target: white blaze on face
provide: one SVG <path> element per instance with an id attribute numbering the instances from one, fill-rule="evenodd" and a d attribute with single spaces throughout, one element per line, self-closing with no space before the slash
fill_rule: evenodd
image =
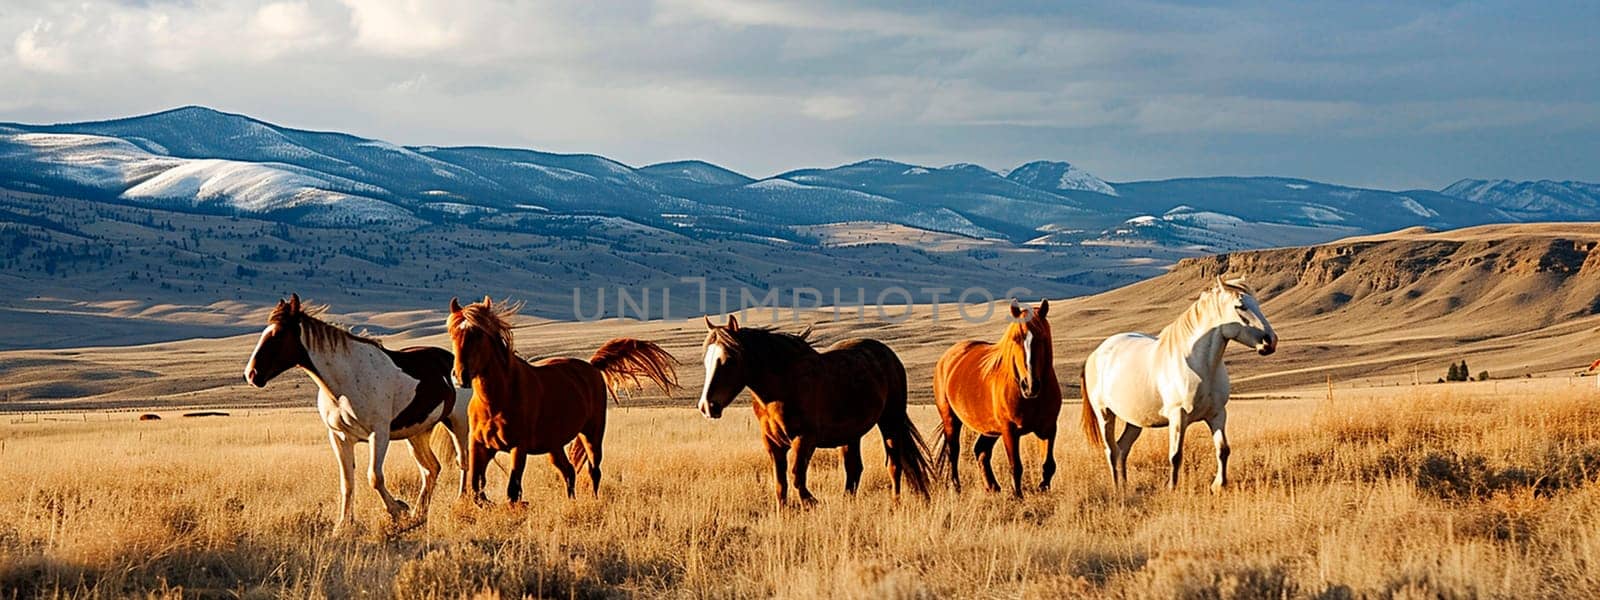
<path id="1" fill-rule="evenodd" d="M 710 400 L 709 395 L 714 374 L 726 355 L 726 351 L 721 344 L 712 344 L 707 347 L 704 361 L 705 367 L 705 378 L 701 395 L 698 406 L 703 415 L 710 416 Z"/>
<path id="2" fill-rule="evenodd" d="M 1033 331 L 1028 331 L 1025 336 L 1023 341 L 1024 347 L 1025 367 L 1028 371 L 1028 376 L 1032 377 L 1035 372 L 1034 367 L 1033 347 L 1034 335 Z"/>
<path id="3" fill-rule="evenodd" d="M 250 379 L 250 373 L 254 368 L 257 357 L 265 341 L 278 330 L 278 325 L 274 323 L 267 326 L 262 332 L 246 366 L 245 373 L 245 377 L 248 383 Z"/>

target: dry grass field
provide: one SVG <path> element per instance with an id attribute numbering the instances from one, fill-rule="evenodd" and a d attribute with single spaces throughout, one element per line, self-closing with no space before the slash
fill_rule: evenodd
<path id="1" fill-rule="evenodd" d="M 612 410 L 600 498 L 564 499 L 556 473 L 540 459 L 528 469 L 527 508 L 457 508 L 449 473 L 425 528 L 392 535 L 371 489 L 356 490 L 361 529 L 332 536 L 338 480 L 307 376 L 290 372 L 262 391 L 240 381 L 244 365 L 266 307 L 226 302 L 204 305 L 78 302 L 63 306 L 71 315 L 11 312 L 12 346 L 0 358 L 0 597 L 641 597 L 732 598 L 1054 597 L 1331 598 L 1600 597 L 1600 391 L 1569 374 L 1590 362 L 1600 323 L 1600 232 L 1591 224 L 1553 224 L 1434 233 L 1410 231 L 1311 248 L 1269 250 L 1184 261 L 1166 275 L 1095 296 L 1052 302 L 1056 367 L 1070 400 L 1087 351 L 1112 332 L 1159 330 L 1219 273 L 1250 276 L 1282 341 L 1278 354 L 1264 358 L 1238 348 L 1228 358 L 1233 379 L 1231 489 L 1218 496 L 1205 491 L 1214 467 L 1208 436 L 1190 435 L 1182 490 L 1166 491 L 1164 435 L 1145 435 L 1129 461 L 1134 483 L 1124 494 L 1111 489 L 1099 452 L 1072 435 L 1058 445 L 1055 487 L 1017 502 L 973 489 L 957 495 L 939 485 L 930 501 L 891 498 L 877 434 L 869 434 L 862 494 L 846 498 L 837 453 L 818 454 L 811 477 L 822 504 L 806 509 L 773 507 L 770 468 L 747 407 L 713 423 L 692 410 L 705 331 L 699 320 L 571 322 L 521 318 L 516 339 L 524 356 L 587 356 L 607 338 L 625 336 L 656 340 L 683 362 L 678 398 L 640 397 Z M 967 323 L 947 304 L 915 306 L 904 320 L 817 309 L 773 317 L 755 310 L 742 321 L 796 331 L 811 324 L 821 345 L 860 335 L 888 341 L 908 367 L 914 418 L 928 437 L 937 423 L 927 390 L 934 361 L 956 339 L 997 337 L 1002 322 Z M 332 319 L 384 335 L 389 347 L 448 343 L 442 333 L 445 298 L 415 311 L 336 305 Z M 142 345 L 35 347 L 26 342 L 58 334 L 89 341 L 107 323 L 165 330 L 168 341 Z M 412 496 L 418 481 L 409 457 L 397 447 L 387 464 L 391 489 Z M 1460 359 L 1492 381 L 1424 386 Z M 227 418 L 179 419 L 184 409 L 227 409 Z M 1076 433 L 1077 405 L 1063 407 L 1063 435 Z M 504 470 L 490 468 L 490 488 L 503 499 Z M 1028 456 L 1028 480 L 1037 482 L 1038 458 Z M 148 409 L 168 418 L 135 422 Z"/>
<path id="2" fill-rule="evenodd" d="M 931 501 L 890 499 L 881 453 L 869 445 L 862 494 L 845 498 L 836 454 L 819 454 L 812 473 L 822 503 L 807 510 L 772 506 L 769 469 L 748 410 L 733 410 L 720 423 L 704 420 L 690 408 L 615 408 L 609 431 L 605 480 L 599 498 L 564 499 L 552 469 L 536 461 L 528 473 L 530 507 L 457 510 L 451 490 L 437 498 L 430 523 L 416 531 L 386 536 L 376 495 L 364 487 L 356 493 L 363 529 L 331 536 L 337 481 L 320 425 L 309 410 L 285 410 L 224 418 L 136 422 L 128 415 L 91 414 L 78 420 L 7 419 L 0 432 L 0 595 L 7 597 L 460 597 L 738 597 L 829 598 L 952 597 L 1047 598 L 1079 596 L 1230 598 L 1285 597 L 1600 597 L 1600 397 L 1589 384 L 1495 389 L 1488 383 L 1419 387 L 1402 394 L 1340 390 L 1335 398 L 1236 402 L 1231 420 L 1236 486 L 1218 496 L 1205 491 L 1213 466 L 1206 436 L 1191 436 L 1182 490 L 1163 490 L 1164 442 L 1155 435 L 1140 441 L 1130 466 L 1134 485 L 1125 495 L 1112 492 L 1097 453 L 1073 438 L 1057 449 L 1061 468 L 1053 490 L 1017 502 L 995 494 L 937 489 Z M 402 453 L 389 461 L 390 485 L 409 496 L 416 488 L 414 468 Z M 912 413 L 927 435 L 936 421 L 930 407 Z M 503 471 L 491 468 L 491 489 L 503 489 Z"/>

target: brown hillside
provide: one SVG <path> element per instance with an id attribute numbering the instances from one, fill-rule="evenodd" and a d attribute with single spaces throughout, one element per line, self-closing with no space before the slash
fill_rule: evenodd
<path id="1" fill-rule="evenodd" d="M 1176 317 L 1215 275 L 1245 276 L 1260 290 L 1266 313 L 1283 339 L 1278 354 L 1266 358 L 1236 347 L 1228 356 L 1238 395 L 1301 393 L 1322 387 L 1330 376 L 1339 386 L 1429 383 L 1443 375 L 1449 363 L 1466 358 L 1473 374 L 1487 369 L 1494 378 L 1569 374 L 1600 354 L 1600 224 L 1498 225 L 1440 233 L 1416 229 L 1307 247 L 1245 252 L 1183 261 L 1165 275 L 1102 294 L 1054 302 L 1051 316 L 1057 344 L 1056 366 L 1067 396 L 1075 399 L 1083 359 L 1105 336 L 1124 331 L 1156 332 Z M 293 373 L 263 391 L 244 386 L 239 373 L 257 338 L 252 334 L 140 346 L 46 350 L 0 351 L 0 392 L 11 401 L 0 410 L 167 405 L 311 404 L 313 393 L 305 377 Z M 905 321 L 891 324 L 847 308 L 837 321 L 830 310 L 781 313 L 779 327 L 795 331 L 814 324 L 814 338 L 824 345 L 848 337 L 871 337 L 889 342 L 907 364 L 913 401 L 928 402 L 932 365 L 949 345 L 963 339 L 994 339 L 1004 327 L 999 306 L 988 323 L 969 323 L 958 318 L 956 305 L 938 307 L 919 305 Z M 567 322 L 523 318 L 517 340 L 525 356 L 586 355 L 611 337 L 626 336 L 658 340 L 685 364 L 680 373 L 686 390 L 674 398 L 636 398 L 633 403 L 662 402 L 688 407 L 704 373 L 697 367 L 704 327 L 699 320 Z M 403 313 L 360 312 L 361 306 L 334 305 L 335 320 L 386 331 L 391 345 L 449 344 L 438 331 L 444 315 L 423 310 Z M 266 307 L 229 306 L 247 330 L 259 327 Z M 751 310 L 744 322 L 766 324 L 769 312 Z M 984 308 L 969 308 L 967 314 L 982 315 Z"/>
<path id="2" fill-rule="evenodd" d="M 1260 292 L 1268 316 L 1285 341 L 1280 354 L 1264 359 L 1237 354 L 1233 362 L 1256 361 L 1261 364 L 1237 368 L 1254 390 L 1323 382 L 1324 371 L 1341 381 L 1355 378 L 1410 382 L 1415 368 L 1427 382 L 1442 374 L 1449 361 L 1465 357 L 1474 374 L 1486 368 L 1496 377 L 1555 371 L 1586 364 L 1600 347 L 1600 223 L 1487 226 L 1447 232 L 1431 232 L 1416 228 L 1384 235 L 1348 239 L 1319 246 L 1252 251 L 1183 260 L 1168 275 L 1069 303 L 1078 317 L 1093 318 L 1115 312 L 1134 330 L 1153 331 L 1205 282 L 1218 275 L 1245 276 Z M 1069 348 L 1067 355 L 1080 355 L 1088 348 Z"/>

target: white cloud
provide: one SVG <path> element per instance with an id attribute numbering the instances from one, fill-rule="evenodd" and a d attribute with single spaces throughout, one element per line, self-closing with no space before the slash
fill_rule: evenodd
<path id="1" fill-rule="evenodd" d="M 806 99 L 803 103 L 801 111 L 804 115 L 821 120 L 838 120 L 845 119 L 855 116 L 861 112 L 861 108 L 856 99 L 836 96 L 817 96 Z"/>
<path id="2" fill-rule="evenodd" d="M 14 52 L 19 65 L 26 70 L 45 72 L 63 72 L 69 70 L 71 66 L 63 48 L 51 48 L 46 39 L 54 25 L 49 21 L 39 20 L 29 29 L 18 34 L 14 42 Z"/>
<path id="3" fill-rule="evenodd" d="M 1210 167 L 1193 150 L 1252 136 L 1302 136 L 1308 149 L 1333 136 L 1429 153 L 1419 140 L 1395 145 L 1395 136 L 1455 136 L 1517 129 L 1533 140 L 1600 127 L 1600 76 L 1581 59 L 1596 50 L 1576 18 L 1548 18 L 1530 25 L 1478 6 L 1441 10 L 1396 6 L 1357 15 L 1305 3 L 1238 9 L 1130 3 L 940 5 L 913 8 L 836 0 L 614 0 L 602 4 L 570 0 L 74 0 L 6 0 L 0 11 L 0 120 L 47 121 L 113 117 L 198 102 L 294 125 L 346 130 L 405 143 L 491 143 L 601 153 L 640 162 L 692 157 L 722 160 L 756 173 L 883 154 L 933 162 L 1003 164 L 1029 156 L 1091 161 L 1104 176 L 1154 176 Z M 1239 143 L 1228 157 L 1249 171 L 1285 158 L 1278 147 Z M 1315 177 L 1328 161 L 1306 160 L 1307 170 L 1283 173 Z M 1596 156 L 1579 148 L 1561 154 Z"/>
<path id="4" fill-rule="evenodd" d="M 350 11 L 351 23 L 355 32 L 355 44 L 362 48 L 384 54 L 407 56 L 440 51 L 458 45 L 465 37 L 464 27 L 458 21 L 463 11 L 452 9 L 453 2 L 422 0 L 342 0 Z"/>

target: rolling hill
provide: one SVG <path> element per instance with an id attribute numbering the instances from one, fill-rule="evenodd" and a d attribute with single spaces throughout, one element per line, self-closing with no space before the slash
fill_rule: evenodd
<path id="1" fill-rule="evenodd" d="M 1051 317 L 1056 343 L 1056 366 L 1068 397 L 1074 397 L 1082 359 L 1105 337 L 1121 331 L 1155 332 L 1176 317 L 1217 275 L 1244 276 L 1260 290 L 1265 312 L 1282 338 L 1278 354 L 1265 358 L 1237 348 L 1228 357 L 1240 397 L 1318 392 L 1329 380 L 1339 386 L 1391 386 L 1433 382 L 1454 361 L 1467 360 L 1474 374 L 1486 370 L 1493 378 L 1564 376 L 1594 359 L 1600 332 L 1600 224 L 1490 225 L 1441 233 L 1416 229 L 1313 246 L 1241 252 L 1184 260 L 1164 275 L 1099 294 L 1053 301 Z M 0 387 L 14 409 L 179 405 L 302 404 L 312 395 L 308 383 L 295 376 L 263 392 L 244 388 L 239 376 L 269 304 L 228 304 L 198 307 L 167 306 L 157 310 L 190 324 L 193 340 L 124 347 L 2 350 L 0 356 Z M 966 322 L 958 314 L 983 315 L 990 306 L 914 306 L 907 318 L 886 320 L 851 308 L 778 312 L 777 326 L 795 331 L 812 324 L 819 344 L 862 335 L 888 341 L 907 364 L 914 400 L 927 401 L 932 366 L 942 352 L 958 339 L 994 339 L 1003 325 L 998 306 L 989 322 Z M 697 363 L 705 330 L 698 319 L 612 320 L 583 323 L 524 317 L 517 339 L 524 356 L 586 355 L 607 338 L 629 336 L 657 340 L 687 365 Z M 449 344 L 441 328 L 443 306 L 414 311 L 376 312 L 335 304 L 336 319 L 389 338 L 390 345 Z M 82 325 L 140 321 L 140 308 L 122 304 L 94 306 L 104 320 Z M 774 323 L 768 310 L 751 310 L 746 323 Z M 699 388 L 699 371 L 682 368 L 686 390 Z M 629 402 L 688 402 L 683 397 Z M 27 314 L 11 320 L 27 328 Z"/>

